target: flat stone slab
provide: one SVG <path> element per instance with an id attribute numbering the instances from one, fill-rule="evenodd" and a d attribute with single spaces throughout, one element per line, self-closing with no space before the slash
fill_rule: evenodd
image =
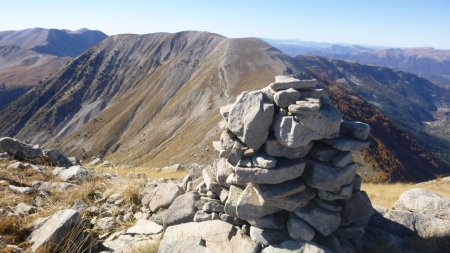
<path id="1" fill-rule="evenodd" d="M 138 220 L 137 220 L 135 225 L 127 229 L 126 233 L 129 234 L 157 234 L 161 232 L 162 232 L 163 228 L 164 227 L 152 221 L 144 219 L 140 219 Z"/>
<path id="2" fill-rule="evenodd" d="M 266 141 L 266 142 L 264 146 L 264 151 L 268 154 L 274 157 L 284 157 L 292 159 L 302 158 L 302 157 L 306 156 L 311 149 L 313 145 L 313 142 L 310 142 L 305 145 L 296 147 L 295 148 L 287 147 L 278 142 L 276 139 L 270 138 Z"/>
<path id="3" fill-rule="evenodd" d="M 304 98 L 304 99 L 296 101 L 296 103 L 288 106 L 288 111 L 294 114 L 306 115 L 310 115 L 318 113 L 322 105 L 320 99 L 310 98 Z"/>
<path id="4" fill-rule="evenodd" d="M 339 227 L 341 220 L 340 213 L 331 211 L 321 208 L 312 202 L 310 205 L 303 207 L 297 208 L 294 212 L 298 217 L 305 221 L 323 235 L 327 236 L 334 232 Z"/>
<path id="5" fill-rule="evenodd" d="M 237 217 L 236 208 L 238 204 L 239 199 L 242 194 L 244 190 L 243 188 L 233 185 L 231 185 L 229 189 L 228 196 L 227 200 L 224 206 L 224 212 L 229 215 L 236 217 Z"/>
<path id="6" fill-rule="evenodd" d="M 298 207 L 306 206 L 316 195 L 316 191 L 309 187 L 304 191 L 300 192 L 283 198 L 272 201 L 272 205 L 276 206 L 277 207 L 288 211 L 292 211 Z"/>
<path id="7" fill-rule="evenodd" d="M 307 163 L 304 176 L 303 178 L 306 184 L 314 188 L 326 191 L 336 192 L 340 191 L 342 186 L 345 185 L 350 184 L 353 180 L 355 176 L 358 165 L 353 163 L 343 168 L 339 168 L 333 167 L 329 164 L 313 160 L 308 160 Z"/>
<path id="8" fill-rule="evenodd" d="M 253 168 L 235 167 L 234 171 L 236 175 L 237 183 L 241 185 L 248 183 L 263 184 L 278 184 L 299 177 L 303 174 L 305 163 L 303 159 L 297 159 L 293 160 L 287 159 L 279 159 L 277 163 L 277 167 L 269 169 Z"/>
<path id="9" fill-rule="evenodd" d="M 315 230 L 308 224 L 304 221 L 299 218 L 294 214 L 290 212 L 287 222 L 287 227 L 289 234 L 289 236 L 293 239 L 297 240 L 310 241 L 314 238 L 315 234 Z"/>
<path id="10" fill-rule="evenodd" d="M 306 189 L 306 186 L 301 182 L 298 180 L 294 179 L 278 184 L 263 184 L 258 186 L 261 196 L 267 201 L 278 199 L 292 195 L 297 193 L 302 192 Z"/>
<path id="11" fill-rule="evenodd" d="M 368 141 L 363 141 L 347 137 L 340 135 L 339 137 L 332 139 L 325 139 L 320 141 L 324 143 L 342 151 L 358 151 L 368 146 L 371 143 Z"/>
<path id="12" fill-rule="evenodd" d="M 257 188 L 253 184 L 249 183 L 241 195 L 237 203 L 236 210 L 237 216 L 238 218 L 246 220 L 263 217 L 267 215 L 272 214 L 281 210 L 279 207 L 273 206 L 271 202 L 266 202 L 259 192 Z"/>
<path id="13" fill-rule="evenodd" d="M 343 121 L 341 124 L 340 130 L 340 134 L 348 136 L 357 139 L 361 140 L 365 140 L 368 138 L 370 131 L 371 127 L 368 124 L 356 121 Z"/>
<path id="14" fill-rule="evenodd" d="M 276 91 L 290 89 L 290 88 L 295 89 L 312 89 L 318 85 L 318 81 L 316 79 L 306 80 L 301 80 L 294 78 L 286 76 L 276 76 L 275 78 L 275 82 L 270 84 L 269 87 L 274 90 Z"/>
<path id="15" fill-rule="evenodd" d="M 274 101 L 277 106 L 281 108 L 285 108 L 292 104 L 295 104 L 295 100 L 296 101 L 301 97 L 301 93 L 298 91 L 292 88 L 284 90 L 282 90 L 275 93 L 273 97 Z"/>

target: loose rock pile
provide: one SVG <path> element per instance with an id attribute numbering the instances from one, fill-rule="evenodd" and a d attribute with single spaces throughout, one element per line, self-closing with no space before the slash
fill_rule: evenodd
<path id="1" fill-rule="evenodd" d="M 352 152 L 357 151 L 368 145 L 367 137 L 370 131 L 369 125 L 359 122 L 342 121 L 340 113 L 331 103 L 323 89 L 316 89 L 317 80 L 300 80 L 283 76 L 277 76 L 276 81 L 264 89 L 241 93 L 235 102 L 221 108 L 220 112 L 224 120 L 220 125 L 223 129 L 220 141 L 214 143 L 215 149 L 219 151 L 219 158 L 211 168 L 202 170 L 202 177 L 190 181 L 186 180 L 186 189 L 196 188 L 204 201 L 202 210 L 197 212 L 194 218 L 197 222 L 214 219 L 221 219 L 236 225 L 246 223 L 250 224 L 249 232 L 252 239 L 265 248 L 262 252 L 277 252 L 272 245 L 280 244 L 305 246 L 304 242 L 337 252 L 360 252 L 364 228 L 374 211 L 366 192 L 360 191 L 361 179 L 356 173 L 357 165 L 352 162 Z M 289 240 L 294 240 L 302 242 L 285 242 Z"/>

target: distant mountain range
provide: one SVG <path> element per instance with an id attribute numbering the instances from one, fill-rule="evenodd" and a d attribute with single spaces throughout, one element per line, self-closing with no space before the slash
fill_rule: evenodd
<path id="1" fill-rule="evenodd" d="M 435 135 L 425 134 L 425 122 L 434 121 L 435 113 L 447 103 L 445 90 L 423 79 L 411 74 L 386 68 L 363 65 L 309 56 L 292 58 L 259 39 L 253 38 L 231 39 L 215 34 L 204 32 L 181 32 L 176 34 L 160 33 L 141 35 L 120 35 L 112 36 L 86 51 L 11 104 L 0 113 L 0 122 L 9 122 L 0 126 L 0 135 L 15 136 L 28 142 L 59 147 L 62 151 L 87 159 L 97 156 L 132 166 L 138 165 L 159 166 L 183 162 L 207 163 L 213 155 L 212 140 L 218 138 L 219 107 L 228 103 L 242 91 L 262 88 L 272 82 L 275 75 L 287 74 L 300 78 L 315 78 L 324 83 L 323 87 L 329 91 L 334 102 L 343 113 L 344 118 L 368 122 L 372 125 L 371 146 L 367 152 L 359 154 L 364 176 L 369 179 L 398 181 L 409 180 L 421 181 L 431 179 L 440 174 L 450 173 L 450 165 L 439 151 L 446 149 L 448 143 L 440 137 L 445 131 L 438 129 Z M 420 139 L 420 133 L 436 141 L 425 142 Z M 432 145 L 443 144 L 441 148 Z"/>
<path id="2" fill-rule="evenodd" d="M 77 56 L 89 48 L 103 40 L 107 37 L 103 32 L 84 29 L 73 31 L 52 29 L 34 28 L 25 30 L 0 32 L 0 109 L 2 108 L 35 85 L 57 69 L 63 66 L 73 57 Z"/>
<path id="3" fill-rule="evenodd" d="M 292 57 L 299 55 L 316 55 L 334 59 L 358 62 L 357 63 L 383 66 L 405 71 L 410 72 L 425 78 L 442 87 L 446 88 L 450 88 L 450 50 L 438 50 L 430 47 L 418 48 L 395 48 L 377 47 L 356 45 L 325 43 L 309 42 L 294 40 L 280 40 L 264 39 L 269 43 Z"/>

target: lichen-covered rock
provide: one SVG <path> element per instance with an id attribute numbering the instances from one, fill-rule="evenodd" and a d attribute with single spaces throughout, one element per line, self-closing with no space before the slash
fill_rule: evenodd
<path id="1" fill-rule="evenodd" d="M 450 199 L 441 196 L 428 190 L 420 188 L 416 188 L 403 192 L 398 200 L 395 204 L 394 208 L 397 210 L 401 210 L 408 211 L 438 218 L 446 220 L 450 220 Z"/>

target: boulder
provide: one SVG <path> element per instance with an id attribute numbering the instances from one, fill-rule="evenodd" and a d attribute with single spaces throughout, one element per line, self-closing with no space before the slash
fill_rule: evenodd
<path id="1" fill-rule="evenodd" d="M 367 139 L 371 129 L 369 125 L 368 124 L 356 121 L 343 121 L 341 124 L 340 130 L 340 134 L 348 136 L 357 139 L 361 140 L 365 140 Z"/>
<path id="2" fill-rule="evenodd" d="M 192 222 L 168 227 L 165 232 L 158 251 L 159 253 L 186 252 L 240 252 L 258 252 L 260 248 L 258 244 L 254 242 L 248 237 L 237 231 L 237 228 L 230 224 L 220 220 L 213 220 L 196 223 Z"/>
<path id="3" fill-rule="evenodd" d="M 313 143 L 312 142 L 305 144 L 307 145 L 300 146 L 293 148 L 284 146 L 279 143 L 276 139 L 270 138 L 266 141 L 266 142 L 264 146 L 264 151 L 271 156 L 276 157 L 287 157 L 285 158 L 295 159 L 304 157 L 311 149 L 313 145 Z"/>
<path id="4" fill-rule="evenodd" d="M 51 165 L 55 166 L 56 165 L 62 167 L 69 167 L 73 165 L 72 161 L 69 160 L 66 156 L 55 149 L 46 149 L 48 150 L 44 150 L 43 153 L 44 157 L 48 159 Z"/>
<path id="5" fill-rule="evenodd" d="M 277 167 L 269 169 L 253 168 L 236 167 L 234 168 L 237 179 L 237 183 L 241 185 L 248 183 L 263 184 L 277 184 L 293 179 L 300 177 L 303 173 L 305 163 L 303 159 L 297 159 L 293 160 L 287 159 L 279 159 L 277 163 Z"/>
<path id="6" fill-rule="evenodd" d="M 136 221 L 135 225 L 127 229 L 126 233 L 129 234 L 157 234 L 162 232 L 163 228 L 164 227 L 152 221 L 144 219 L 140 219 Z"/>
<path id="7" fill-rule="evenodd" d="M 355 176 L 356 170 L 358 166 L 355 164 L 350 164 L 343 168 L 334 168 L 329 164 L 313 160 L 308 160 L 306 165 L 305 174 L 303 178 L 306 184 L 314 188 L 326 191 L 331 191 L 333 192 L 340 191 L 342 186 L 350 184 Z"/>
<path id="8" fill-rule="evenodd" d="M 446 220 L 450 220 L 450 199 L 441 196 L 428 190 L 420 188 L 416 188 L 403 192 L 400 197 L 393 207 L 398 210 L 408 211 L 438 218 Z"/>
<path id="9" fill-rule="evenodd" d="M 34 252 L 46 249 L 47 250 L 52 250 L 52 252 L 58 252 L 58 247 L 64 245 L 63 241 L 71 239 L 73 240 L 76 235 L 70 236 L 74 231 L 75 229 L 79 229 L 82 223 L 82 219 L 79 212 L 75 210 L 69 209 L 59 211 L 54 214 L 41 226 L 36 230 L 32 232 L 28 239 L 32 243 L 31 250 Z"/>
<path id="10" fill-rule="evenodd" d="M 239 95 L 235 103 L 231 107 L 228 117 L 229 130 L 234 133 L 239 139 L 249 147 L 258 150 L 263 145 L 267 138 L 274 113 L 274 106 L 272 101 L 260 91 L 254 91 L 250 92 L 244 92 Z"/>
<path id="11" fill-rule="evenodd" d="M 301 95 L 300 92 L 292 88 L 290 88 L 288 89 L 279 91 L 274 94 L 273 99 L 275 103 L 278 107 L 285 108 L 292 104 L 295 104 L 295 101 L 299 99 Z"/>
<path id="12" fill-rule="evenodd" d="M 176 198 L 182 194 L 183 194 L 183 190 L 176 184 L 174 183 L 165 183 L 160 185 L 154 190 L 154 194 L 149 203 L 149 207 L 152 212 L 154 212 L 161 208 L 165 208 L 169 207 Z"/>
<path id="13" fill-rule="evenodd" d="M 37 148 L 13 138 L 7 137 L 2 137 L 4 138 L 0 138 L 0 152 L 5 152 L 16 157 L 21 160 L 30 160 L 43 157 L 43 153 L 41 149 Z"/>
<path id="14" fill-rule="evenodd" d="M 322 208 L 313 203 L 309 205 L 304 207 L 297 208 L 294 212 L 298 217 L 305 221 L 323 235 L 327 236 L 334 232 L 339 227 L 341 220 L 340 214 L 338 212 L 334 212 Z"/>
<path id="15" fill-rule="evenodd" d="M 184 194 L 177 197 L 169 207 L 166 214 L 164 221 L 164 225 L 168 226 L 175 225 L 182 223 L 189 222 L 193 221 L 193 219 L 197 210 L 195 206 L 195 202 L 199 200 L 200 196 L 195 192 L 188 192 Z"/>
<path id="16" fill-rule="evenodd" d="M 271 245 L 268 247 L 263 249 L 261 253 L 333 253 L 333 252 L 326 248 L 315 244 L 301 241 L 289 240 L 283 242 L 279 244 Z"/>
<path id="17" fill-rule="evenodd" d="M 269 86 L 272 90 L 277 91 L 282 90 L 293 89 L 308 90 L 312 89 L 318 85 L 318 81 L 314 79 L 308 80 L 301 80 L 294 78 L 286 76 L 276 76 L 275 78 L 275 82 L 270 84 Z"/>
<path id="18" fill-rule="evenodd" d="M 292 213 L 290 213 L 287 222 L 287 229 L 291 238 L 295 240 L 301 240 L 309 242 L 313 239 L 315 235 L 315 231 L 312 227 Z"/>

